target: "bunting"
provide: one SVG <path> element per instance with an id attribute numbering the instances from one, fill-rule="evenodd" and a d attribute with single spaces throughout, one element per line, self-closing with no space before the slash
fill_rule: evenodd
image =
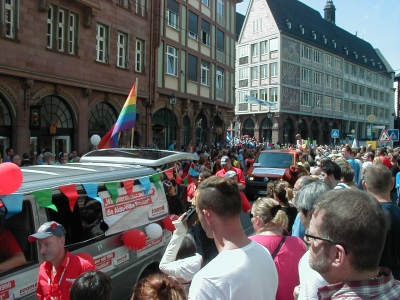
<path id="1" fill-rule="evenodd" d="M 71 211 L 72 212 L 73 212 L 75 204 L 79 197 L 76 189 L 76 186 L 73 184 L 65 186 L 60 186 L 59 189 L 68 199 L 69 200 L 69 204 Z"/>
<path id="2" fill-rule="evenodd" d="M 122 181 L 122 182 L 127 194 L 128 195 L 132 194 L 132 190 L 134 185 L 134 180 L 124 180 L 126 181 Z"/>
<path id="3" fill-rule="evenodd" d="M 141 184 L 144 187 L 145 193 L 147 196 L 151 186 L 149 177 L 142 177 L 144 178 L 139 178 L 139 180 Z"/>
<path id="4" fill-rule="evenodd" d="M 107 182 L 109 183 L 105 183 L 105 185 L 108 191 L 111 195 L 111 196 L 114 206 L 116 205 L 116 201 L 118 197 L 118 182 Z"/>
<path id="5" fill-rule="evenodd" d="M 102 203 L 102 201 L 100 197 L 98 197 L 98 184 L 94 183 L 84 183 L 82 184 L 86 192 L 88 197 L 98 201 L 101 203 Z"/>
<path id="6" fill-rule="evenodd" d="M 52 209 L 58 212 L 58 210 L 56 206 L 52 203 L 52 190 L 50 189 L 44 189 L 46 190 L 34 191 L 33 194 L 35 199 L 39 205 L 40 207 Z"/>
<path id="7" fill-rule="evenodd" d="M 3 195 L 1 198 L 8 211 L 6 218 L 7 219 L 16 214 L 22 211 L 23 207 L 23 194 L 10 194 L 6 195 Z"/>

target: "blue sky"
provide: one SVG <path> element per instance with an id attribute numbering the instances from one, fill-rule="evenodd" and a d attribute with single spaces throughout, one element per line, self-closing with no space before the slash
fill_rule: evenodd
<path id="1" fill-rule="evenodd" d="M 374 48 L 378 48 L 384 56 L 396 74 L 400 72 L 400 0 L 333 0 L 336 10 L 336 24 L 349 32 L 355 34 L 369 42 Z M 323 9 L 327 0 L 302 0 L 302 2 L 318 11 L 323 16 L 324 12 Z M 243 2 L 237 5 L 237 11 L 245 16 L 250 0 L 243 0 Z"/>

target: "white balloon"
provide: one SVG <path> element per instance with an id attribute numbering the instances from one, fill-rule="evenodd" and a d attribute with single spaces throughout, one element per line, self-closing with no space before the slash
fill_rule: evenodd
<path id="1" fill-rule="evenodd" d="M 159 224 L 153 223 L 151 224 L 149 224 L 145 229 L 146 233 L 149 238 L 154 239 L 159 238 L 162 234 L 162 228 Z"/>
<path id="2" fill-rule="evenodd" d="M 91 143 L 95 146 L 96 146 L 100 143 L 101 139 L 102 138 L 98 135 L 93 135 L 90 139 Z"/>

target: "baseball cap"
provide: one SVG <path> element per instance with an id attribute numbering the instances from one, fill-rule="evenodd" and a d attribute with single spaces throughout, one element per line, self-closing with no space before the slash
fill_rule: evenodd
<path id="1" fill-rule="evenodd" d="M 54 221 L 50 221 L 52 222 L 47 222 L 40 226 L 38 230 L 35 234 L 30 235 L 28 238 L 29 242 L 33 242 L 39 239 L 42 239 L 47 238 L 54 235 L 60 237 L 64 237 L 65 235 L 65 231 L 64 227 L 60 224 Z"/>
<path id="2" fill-rule="evenodd" d="M 230 158 L 227 156 L 223 156 L 221 159 L 221 165 L 224 165 L 228 163 L 229 162 L 231 162 Z"/>
<path id="3" fill-rule="evenodd" d="M 225 175 L 226 178 L 231 178 L 235 176 L 237 176 L 236 172 L 231 170 L 229 171 L 227 171 Z"/>

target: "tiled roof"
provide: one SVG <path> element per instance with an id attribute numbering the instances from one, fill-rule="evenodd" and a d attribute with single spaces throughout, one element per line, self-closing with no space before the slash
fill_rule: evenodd
<path id="1" fill-rule="evenodd" d="M 352 34 L 332 23 L 324 19 L 319 12 L 308 6 L 298 0 L 265 0 L 269 7 L 281 33 L 294 38 L 308 44 L 330 52 L 347 60 L 356 64 L 380 73 L 385 76 L 390 76 L 384 63 L 379 58 L 373 47 L 366 41 Z M 304 35 L 301 31 L 300 26 L 304 27 Z M 313 32 L 316 32 L 316 39 L 313 38 Z M 327 43 L 323 42 L 326 37 Z M 336 49 L 334 46 L 334 41 L 336 44 Z M 335 12 L 340 14 L 340 11 Z M 291 28 L 288 25 L 290 22 Z M 348 52 L 346 55 L 346 48 Z"/>

